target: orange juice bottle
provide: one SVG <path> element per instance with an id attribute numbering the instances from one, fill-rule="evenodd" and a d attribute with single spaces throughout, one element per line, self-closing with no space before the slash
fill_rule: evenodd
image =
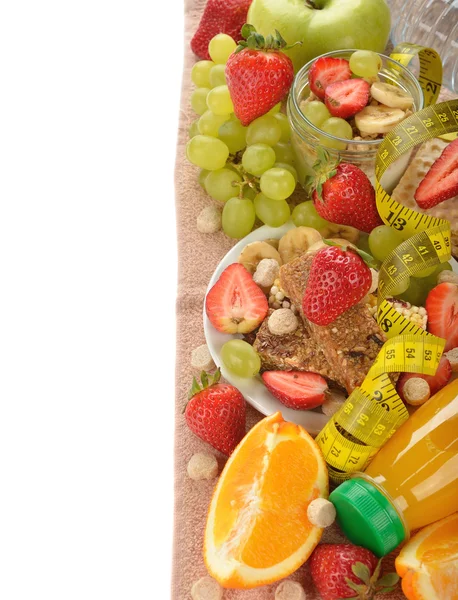
<path id="1" fill-rule="evenodd" d="M 411 531 L 425 526 L 458 511 L 458 380 L 455 380 L 438 392 L 406 421 L 383 447 L 363 473 L 359 473 L 341 485 L 329 496 L 337 511 L 337 519 L 344 532 L 353 543 L 366 547 L 379 556 L 387 554 L 409 537 Z"/>

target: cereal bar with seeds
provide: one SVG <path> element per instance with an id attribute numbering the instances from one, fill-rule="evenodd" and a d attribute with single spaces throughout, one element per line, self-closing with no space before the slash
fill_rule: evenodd
<path id="1" fill-rule="evenodd" d="M 377 323 L 371 315 L 366 305 L 362 303 L 358 303 L 341 315 L 333 322 L 326 326 L 320 326 L 312 323 L 306 319 L 301 308 L 299 310 L 307 331 L 314 342 L 322 351 L 334 374 L 334 380 L 350 393 L 362 383 L 386 339 Z M 313 256 L 305 254 L 280 268 L 280 279 L 281 285 L 287 295 L 296 306 L 301 307 L 313 258 Z"/>

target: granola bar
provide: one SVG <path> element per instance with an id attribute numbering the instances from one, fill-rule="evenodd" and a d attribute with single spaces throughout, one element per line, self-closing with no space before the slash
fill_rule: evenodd
<path id="1" fill-rule="evenodd" d="M 322 351 L 332 370 L 335 375 L 334 380 L 346 389 L 350 393 L 362 383 L 386 338 L 364 303 L 358 303 L 341 315 L 332 323 L 326 326 L 319 326 L 307 320 L 300 308 L 300 313 L 306 328 L 311 338 Z M 314 256 L 305 254 L 280 268 L 280 280 L 282 288 L 296 306 L 301 307 L 310 269 Z"/>

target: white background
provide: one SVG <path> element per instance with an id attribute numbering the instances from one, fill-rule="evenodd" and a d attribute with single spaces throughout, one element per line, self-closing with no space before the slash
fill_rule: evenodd
<path id="1" fill-rule="evenodd" d="M 173 503 L 173 428 L 176 265 L 175 213 L 173 180 L 183 53 L 183 6 L 181 1 L 135 0 L 16 0 L 2 3 L 0 15 L 0 596 L 1 600 L 164 599 L 169 598 Z"/>

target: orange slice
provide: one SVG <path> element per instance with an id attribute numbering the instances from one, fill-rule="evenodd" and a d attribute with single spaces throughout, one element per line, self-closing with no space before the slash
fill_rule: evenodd
<path id="1" fill-rule="evenodd" d="M 402 579 L 402 589 L 408 600 L 458 600 L 458 512 L 427 527 L 418 532 L 402 549 L 395 562 L 397 572 Z"/>
<path id="2" fill-rule="evenodd" d="M 322 529 L 312 525 L 307 518 L 307 507 L 314 498 L 328 496 L 328 476 L 324 459 L 316 443 L 302 427 L 283 420 L 280 411 L 259 422 L 244 438 L 229 458 L 215 489 L 209 511 L 205 533 L 204 558 L 210 574 L 225 587 L 247 589 L 271 583 L 289 575 L 305 562 L 321 538 Z"/>

